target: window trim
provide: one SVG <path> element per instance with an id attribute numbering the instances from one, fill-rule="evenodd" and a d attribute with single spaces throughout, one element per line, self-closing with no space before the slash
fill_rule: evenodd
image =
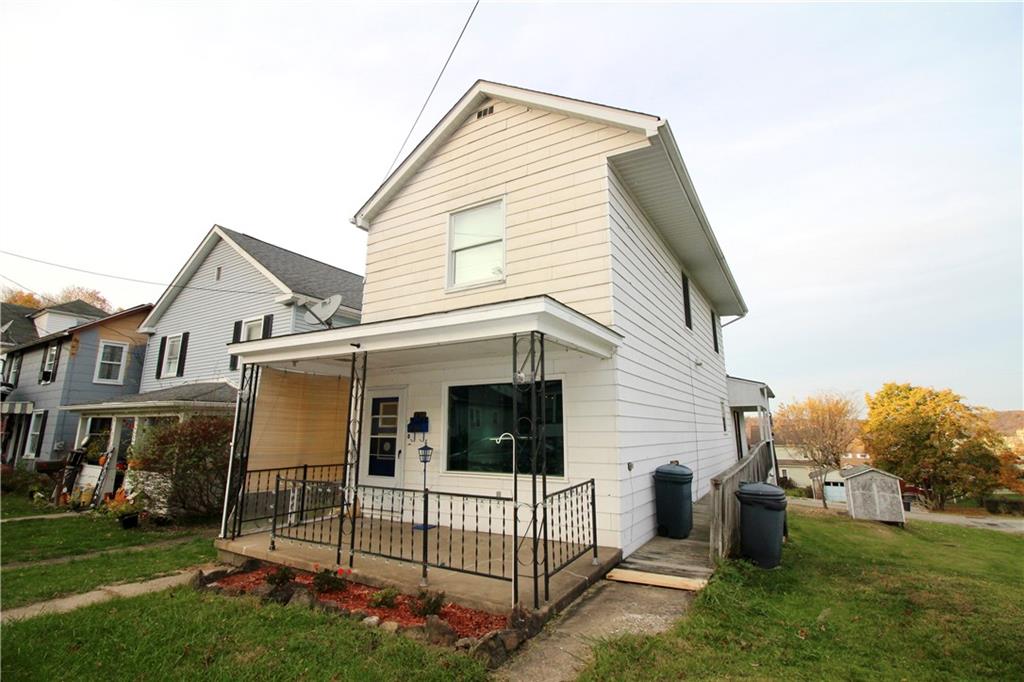
<path id="1" fill-rule="evenodd" d="M 498 197 L 493 197 L 453 209 L 448 212 L 447 227 L 445 245 L 445 293 L 458 292 L 481 287 L 493 286 L 505 283 L 507 278 L 507 211 L 506 196 L 502 195 Z M 454 282 L 454 252 L 451 247 L 454 216 L 459 213 L 490 204 L 500 202 L 501 206 L 502 227 L 500 240 L 502 253 L 501 265 L 502 273 L 500 277 L 458 284 Z M 474 248 L 490 244 L 497 243 L 497 240 L 463 248 Z"/>
<path id="2" fill-rule="evenodd" d="M 684 324 L 687 329 L 692 332 L 693 328 L 692 311 L 692 295 L 690 285 L 690 281 L 685 271 L 681 271 L 681 284 L 683 299 Z"/>
<path id="3" fill-rule="evenodd" d="M 45 347 L 44 354 L 43 367 L 40 376 L 39 385 L 47 385 L 55 382 L 55 370 L 57 366 L 58 358 L 58 354 L 60 350 L 60 343 L 50 343 Z"/>
<path id="4" fill-rule="evenodd" d="M 459 478 L 472 478 L 495 481 L 507 481 L 510 486 L 513 473 L 491 472 L 470 472 L 448 469 L 448 433 L 449 429 L 448 406 L 449 387 L 510 383 L 508 374 L 500 376 L 490 375 L 483 378 L 475 377 L 443 382 L 441 386 L 441 448 L 435 448 L 435 456 L 440 456 L 439 477 L 448 479 Z M 563 472 L 561 476 L 549 474 L 547 480 L 559 483 L 567 483 L 571 480 L 569 452 L 572 448 L 572 438 L 570 434 L 571 419 L 566 408 L 569 392 L 565 373 L 547 374 L 546 381 L 562 381 Z"/>
<path id="5" fill-rule="evenodd" d="M 24 448 L 21 454 L 21 459 L 37 459 L 37 452 L 40 448 L 45 432 L 45 424 L 41 424 L 40 429 L 36 434 L 37 440 L 30 448 L 32 441 L 32 427 L 38 416 L 41 422 L 45 421 L 46 410 L 34 410 L 31 414 L 28 430 L 24 444 Z"/>
<path id="6" fill-rule="evenodd" d="M 172 378 L 177 377 L 178 365 L 181 352 L 181 345 L 183 337 L 183 333 L 171 335 L 166 335 L 166 344 L 161 367 L 161 378 Z M 168 366 L 168 362 L 171 357 L 169 351 L 173 339 L 178 339 L 179 346 L 178 355 L 175 356 L 173 365 Z"/>
<path id="7" fill-rule="evenodd" d="M 263 338 L 263 316 L 255 317 L 241 320 L 242 324 L 239 342 L 243 342 L 247 341 L 245 332 L 248 325 L 253 324 L 257 325 L 257 336 L 253 339 L 247 339 L 250 340 L 259 340 Z"/>
<path id="8" fill-rule="evenodd" d="M 129 344 L 125 343 L 100 339 L 99 344 L 94 371 L 93 383 L 108 385 L 123 385 L 127 362 L 128 358 Z M 105 346 L 116 346 L 122 348 L 122 354 L 117 379 L 106 379 L 100 378 L 100 369 L 103 362 L 103 351 Z"/>

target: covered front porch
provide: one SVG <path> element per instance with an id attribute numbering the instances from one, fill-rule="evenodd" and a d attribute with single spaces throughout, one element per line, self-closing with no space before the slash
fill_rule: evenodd
<path id="1" fill-rule="evenodd" d="M 548 297 L 523 300 L 232 345 L 243 366 L 219 549 L 229 558 L 258 558 L 305 569 L 351 567 L 364 583 L 396 585 L 411 592 L 424 583 L 469 604 L 497 611 L 523 601 L 535 607 L 571 599 L 622 557 L 611 527 L 614 482 L 602 480 L 603 470 L 593 455 L 615 450 L 590 434 L 588 391 L 598 391 L 610 372 L 609 362 L 620 337 L 609 329 Z"/>

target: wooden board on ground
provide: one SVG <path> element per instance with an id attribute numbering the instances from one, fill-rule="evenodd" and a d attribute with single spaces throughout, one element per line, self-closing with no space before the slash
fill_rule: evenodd
<path id="1" fill-rule="evenodd" d="M 607 579 L 615 581 L 640 584 L 666 588 L 694 591 L 698 591 L 707 585 L 707 579 L 696 579 L 624 569 L 613 569 L 606 575 Z"/>

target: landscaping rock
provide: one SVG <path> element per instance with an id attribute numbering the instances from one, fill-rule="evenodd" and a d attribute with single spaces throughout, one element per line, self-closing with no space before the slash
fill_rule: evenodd
<path id="1" fill-rule="evenodd" d="M 496 631 L 486 635 L 469 649 L 469 655 L 484 664 L 486 668 L 493 670 L 500 666 L 509 657 L 498 631 Z"/>
<path id="2" fill-rule="evenodd" d="M 459 650 L 467 650 L 471 648 L 477 641 L 477 639 L 472 637 L 465 637 L 458 639 L 455 643 L 455 648 Z"/>
<path id="3" fill-rule="evenodd" d="M 341 616 L 348 616 L 350 611 L 335 602 L 329 601 L 317 601 L 314 606 L 323 611 Z"/>
<path id="4" fill-rule="evenodd" d="M 203 586 L 207 586 L 225 577 L 230 573 L 230 569 L 225 569 L 214 569 L 204 573 L 202 573 L 201 582 Z"/>
<path id="5" fill-rule="evenodd" d="M 268 583 L 262 583 L 251 590 L 251 594 L 262 599 L 267 599 L 274 589 L 274 586 Z"/>
<path id="6" fill-rule="evenodd" d="M 519 630 L 524 634 L 525 638 L 531 638 L 540 632 L 551 614 L 550 608 L 546 606 L 540 609 L 532 610 L 518 603 L 513 609 L 508 620 L 508 624 L 511 629 Z"/>
<path id="7" fill-rule="evenodd" d="M 354 609 L 349 614 L 351 618 L 358 621 L 362 621 L 370 615 L 367 612 L 360 609 Z"/>
<path id="8" fill-rule="evenodd" d="M 377 627 L 380 623 L 380 618 L 377 616 L 369 616 L 361 620 L 362 624 L 368 627 Z"/>
<path id="9" fill-rule="evenodd" d="M 202 570 L 196 570 L 193 574 L 189 582 L 189 586 L 195 589 L 201 589 L 205 587 L 204 576 Z"/>
<path id="10" fill-rule="evenodd" d="M 296 587 L 293 592 L 288 602 L 289 605 L 296 605 L 311 609 L 314 605 L 316 600 L 314 595 L 307 589 L 303 587 Z"/>
<path id="11" fill-rule="evenodd" d="M 272 587 L 266 598 L 268 600 L 283 605 L 288 604 L 294 592 L 296 587 L 294 583 L 288 583 L 286 584 Z"/>
<path id="12" fill-rule="evenodd" d="M 501 641 L 504 647 L 508 653 L 514 652 L 522 643 L 525 639 L 521 631 L 514 629 L 506 629 L 498 631 L 497 636 Z"/>
<path id="13" fill-rule="evenodd" d="M 424 626 L 420 625 L 415 625 L 402 629 L 401 634 L 409 639 L 420 642 L 426 641 L 426 634 Z"/>
<path id="14" fill-rule="evenodd" d="M 385 632 L 393 634 L 397 633 L 400 628 L 400 624 L 395 621 L 386 621 L 380 625 L 380 629 Z"/>
<path id="15" fill-rule="evenodd" d="M 424 627 L 427 641 L 432 644 L 447 646 L 451 646 L 458 640 L 458 635 L 448 623 L 435 615 L 427 615 Z"/>

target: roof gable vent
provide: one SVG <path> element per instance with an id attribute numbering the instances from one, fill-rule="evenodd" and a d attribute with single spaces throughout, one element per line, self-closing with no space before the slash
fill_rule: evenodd
<path id="1" fill-rule="evenodd" d="M 476 112 L 476 119 L 478 120 L 489 115 L 493 114 L 494 109 L 493 105 L 491 105 Z"/>

